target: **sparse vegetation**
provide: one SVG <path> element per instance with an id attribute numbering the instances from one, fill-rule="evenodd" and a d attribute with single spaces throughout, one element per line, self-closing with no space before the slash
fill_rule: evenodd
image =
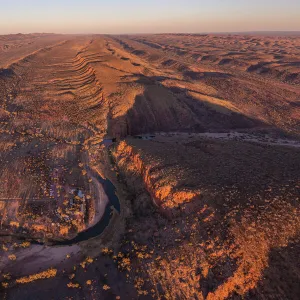
<path id="1" fill-rule="evenodd" d="M 18 279 L 16 279 L 16 283 L 19 283 L 24 284 L 32 282 L 37 280 L 50 278 L 55 277 L 57 273 L 57 269 L 51 268 L 47 270 L 39 273 L 24 277 L 22 277 Z"/>
<path id="2" fill-rule="evenodd" d="M 89 36 L 23 35 L 0 37 L 0 229 L 4 239 L 1 243 L 1 287 L 9 298 L 37 298 L 36 290 L 46 289 L 45 299 L 64 297 L 71 299 L 78 297 L 128 299 L 144 298 L 165 299 L 296 299 L 299 294 L 299 236 L 300 228 L 299 209 L 300 148 L 299 82 L 299 37 L 281 36 L 164 34 L 160 35 Z M 113 209 L 102 235 L 93 239 L 83 231 L 99 222 L 106 211 L 106 203 L 115 191 L 113 187 L 102 183 L 105 178 L 111 179 L 120 201 L 121 211 Z M 59 242 L 65 240 L 78 241 L 75 236 L 86 240 L 67 249 Z M 48 264 L 52 256 L 55 262 L 49 270 L 37 260 Z M 19 278 L 21 272 L 35 273 Z"/>

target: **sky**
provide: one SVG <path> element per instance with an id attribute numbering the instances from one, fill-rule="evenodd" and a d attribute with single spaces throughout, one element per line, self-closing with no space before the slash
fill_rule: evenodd
<path id="1" fill-rule="evenodd" d="M 174 0 L 64 0 L 0 0 L 0 34 L 41 32 L 56 33 L 106 33 L 110 34 L 139 33 L 158 33 L 175 32 L 179 33 L 228 32 L 261 31 L 300 31 L 300 0 Z"/>

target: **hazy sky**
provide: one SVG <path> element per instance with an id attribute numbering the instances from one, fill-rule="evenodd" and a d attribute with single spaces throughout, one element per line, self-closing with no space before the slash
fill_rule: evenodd
<path id="1" fill-rule="evenodd" d="M 300 30 L 300 0 L 174 0 L 64 0 L 0 0 L 0 34 L 12 33 L 45 32 L 70 33 L 145 33 L 168 32 L 208 32 L 272 30 L 279 31 Z"/>

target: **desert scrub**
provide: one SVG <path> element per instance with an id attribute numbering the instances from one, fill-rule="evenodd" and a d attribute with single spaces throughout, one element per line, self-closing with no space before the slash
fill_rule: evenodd
<path id="1" fill-rule="evenodd" d="M 20 283 L 23 284 L 28 283 L 41 279 L 45 279 L 55 277 L 57 273 L 57 269 L 56 269 L 51 268 L 47 270 L 39 273 L 23 277 L 20 278 L 16 280 L 16 283 Z"/>
<path id="2" fill-rule="evenodd" d="M 93 262 L 93 258 L 89 257 L 87 257 L 84 261 L 80 263 L 81 267 L 83 268 L 87 267 L 85 266 L 88 265 L 92 263 Z"/>
<path id="3" fill-rule="evenodd" d="M 118 268 L 123 270 L 127 270 L 128 272 L 131 271 L 131 262 L 130 258 L 126 257 L 128 258 L 125 257 L 123 258 L 122 259 L 122 260 L 118 262 Z"/>
<path id="4" fill-rule="evenodd" d="M 67 284 L 68 288 L 80 288 L 80 285 L 77 283 L 73 283 L 71 282 Z"/>
<path id="5" fill-rule="evenodd" d="M 25 241 L 20 244 L 14 243 L 13 246 L 15 248 L 27 248 L 32 244 L 28 241 Z"/>
<path id="6" fill-rule="evenodd" d="M 10 280 L 11 278 L 11 277 L 10 273 L 5 273 L 7 274 L 3 274 L 3 278 L 7 280 Z"/>
<path id="7" fill-rule="evenodd" d="M 9 260 L 14 261 L 16 260 L 16 255 L 12 254 L 10 255 L 8 255 Z"/>
<path id="8" fill-rule="evenodd" d="M 101 252 L 102 252 L 103 255 L 109 255 L 113 253 L 114 252 L 106 247 L 104 248 L 103 248 Z"/>
<path id="9" fill-rule="evenodd" d="M 111 288 L 107 285 L 104 285 L 103 288 L 103 290 L 109 290 Z"/>
<path id="10" fill-rule="evenodd" d="M 1 284 L 3 288 L 6 288 L 10 285 L 6 282 L 2 282 Z"/>
<path id="11" fill-rule="evenodd" d="M 22 243 L 21 246 L 22 248 L 26 248 L 30 246 L 32 244 L 30 242 L 26 241 Z"/>
<path id="12" fill-rule="evenodd" d="M 19 222 L 11 221 L 10 224 L 10 226 L 15 227 L 19 227 L 20 226 Z"/>

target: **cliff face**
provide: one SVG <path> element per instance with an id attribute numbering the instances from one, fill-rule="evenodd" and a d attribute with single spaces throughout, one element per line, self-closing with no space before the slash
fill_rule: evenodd
<path id="1" fill-rule="evenodd" d="M 300 228 L 299 206 L 293 200 L 300 195 L 296 182 L 299 177 L 293 165 L 300 164 L 300 160 L 295 161 L 295 150 L 256 145 L 233 141 L 221 142 L 196 138 L 170 136 L 158 136 L 151 141 L 128 139 L 117 144 L 112 152 L 116 167 L 131 194 L 130 199 L 133 216 L 127 220 L 128 231 L 126 239 L 145 245 L 155 253 L 154 257 L 146 262 L 139 261 L 137 265 L 145 264 L 144 276 L 148 277 L 154 285 L 161 285 L 157 295 L 168 295 L 172 298 L 194 297 L 195 292 L 199 299 L 225 299 L 234 295 L 248 299 L 264 295 L 267 289 L 272 287 L 272 294 L 288 294 L 292 297 L 297 293 L 297 289 L 289 290 L 289 284 L 299 277 L 299 273 L 285 275 L 284 280 L 278 277 L 282 269 L 293 265 L 292 259 L 299 250 L 296 245 L 299 238 Z M 280 289 L 274 286 L 274 281 L 280 284 Z"/>
<path id="2" fill-rule="evenodd" d="M 163 177 L 158 177 L 155 171 L 158 166 L 159 168 L 159 162 L 156 162 L 149 157 L 146 158 L 147 162 L 145 162 L 142 154 L 136 149 L 122 140 L 117 146 L 113 154 L 118 166 L 129 181 L 131 178 L 136 176 L 141 178 L 146 190 L 150 195 L 155 205 L 165 210 L 177 208 L 181 205 L 190 202 L 200 196 L 199 192 L 185 188 L 180 189 L 176 189 L 175 182 Z"/>

